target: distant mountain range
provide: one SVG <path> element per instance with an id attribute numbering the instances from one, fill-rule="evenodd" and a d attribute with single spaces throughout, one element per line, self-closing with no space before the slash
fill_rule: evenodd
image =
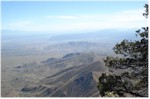
<path id="1" fill-rule="evenodd" d="M 29 41 L 43 39 L 43 38 L 45 39 L 49 39 L 51 41 L 80 41 L 95 40 L 93 41 L 97 40 L 102 42 L 103 40 L 103 42 L 108 41 L 114 41 L 119 40 L 119 41 L 123 39 L 134 39 L 135 37 L 135 33 L 136 29 L 119 30 L 113 29 L 106 29 L 102 30 L 93 32 L 79 33 L 73 33 L 75 34 L 71 33 L 70 34 L 68 33 L 63 33 L 63 35 L 60 35 L 61 33 L 38 32 L 21 31 L 5 30 L 3 30 L 1 31 L 2 35 L 1 34 L 2 38 L 2 41 L 7 40 L 13 40 L 13 41 L 15 40 L 20 41 L 18 40 L 23 41 Z"/>
<path id="2" fill-rule="evenodd" d="M 97 42 L 81 41 L 70 41 L 68 42 L 61 42 L 57 44 L 52 44 L 45 47 L 44 50 L 47 51 L 54 53 L 58 52 L 61 53 L 67 53 L 65 54 L 70 53 L 74 53 L 89 52 L 96 52 L 104 55 L 108 54 L 112 54 L 113 53 L 112 50 L 113 46 L 114 46 L 112 42 L 107 42 L 103 43 L 101 42 Z"/>
<path id="3" fill-rule="evenodd" d="M 106 30 L 101 30 L 99 31 L 86 33 L 74 34 L 69 34 L 57 36 L 54 36 L 49 39 L 52 41 L 74 41 L 78 40 L 82 41 L 80 40 L 85 41 L 90 41 L 88 40 L 92 41 L 96 41 L 107 42 L 105 41 L 109 42 L 112 41 L 110 42 L 114 41 L 112 42 L 116 41 L 114 42 L 119 41 L 125 39 L 135 39 L 135 34 L 134 30 L 124 30 L 108 29 L 104 29 Z"/>
<path id="4" fill-rule="evenodd" d="M 13 41 L 18 42 L 18 41 L 21 42 L 19 41 L 23 42 L 36 41 L 42 40 L 46 40 L 51 37 L 48 33 L 42 32 L 34 32 L 30 31 L 32 32 L 26 31 L 22 31 L 8 30 L 2 30 L 1 32 L 1 36 L 2 42 L 6 41 L 13 42 L 11 41 L 15 42 Z"/>

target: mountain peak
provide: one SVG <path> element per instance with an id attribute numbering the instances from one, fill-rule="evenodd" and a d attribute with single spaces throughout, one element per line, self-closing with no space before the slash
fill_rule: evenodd
<path id="1" fill-rule="evenodd" d="M 64 56 L 62 57 L 64 58 L 68 58 L 80 55 L 80 53 L 71 53 L 67 54 Z"/>

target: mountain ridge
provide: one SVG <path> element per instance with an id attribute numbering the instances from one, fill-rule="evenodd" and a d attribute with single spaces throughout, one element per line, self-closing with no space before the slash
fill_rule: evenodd
<path id="1" fill-rule="evenodd" d="M 92 96 L 96 96 L 99 94 L 95 94 L 99 91 L 98 90 L 96 86 L 97 81 L 96 81 L 94 76 L 94 72 L 106 72 L 107 70 L 108 69 L 104 66 L 103 62 L 98 60 L 99 61 L 94 61 L 90 63 L 71 67 L 68 68 L 60 71 L 39 81 L 36 86 L 28 85 L 23 87 L 21 91 L 24 93 L 30 93 L 32 97 L 33 96 L 40 96 L 44 97 L 48 96 L 53 97 L 76 97 L 83 96 L 81 97 Z M 81 55 L 77 56 L 77 57 L 81 57 L 79 56 Z M 76 58 L 72 56 L 71 56 L 71 57 Z"/>

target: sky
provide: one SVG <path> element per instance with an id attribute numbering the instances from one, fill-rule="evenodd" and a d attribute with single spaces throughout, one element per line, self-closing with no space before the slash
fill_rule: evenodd
<path id="1" fill-rule="evenodd" d="M 89 31 L 93 31 L 105 29 L 122 29 L 139 28 L 143 26 L 147 25 L 147 21 L 142 15 L 145 9 L 144 8 L 144 4 L 148 2 L 146 0 L 138 1 L 131 1 L 127 0 L 129 1 L 2 1 L 1 4 L 2 29 L 2 30 L 6 30 L 27 31 L 38 31 L 59 32 L 70 32 Z"/>

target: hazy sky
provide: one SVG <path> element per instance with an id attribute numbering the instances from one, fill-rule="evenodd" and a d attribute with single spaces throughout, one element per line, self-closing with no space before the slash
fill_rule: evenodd
<path id="1" fill-rule="evenodd" d="M 1 3 L 2 7 L 2 29 L 12 30 L 31 31 L 51 31 L 55 32 L 66 31 L 91 31 L 104 29 L 108 29 L 115 28 L 120 29 L 125 28 L 123 29 L 130 28 L 137 28 L 147 24 L 146 20 L 142 15 L 145 9 L 143 8 L 144 4 L 148 2 L 143 0 L 141 1 L 78 1 L 74 2 L 64 1 L 24 1 L 21 2 L 17 1 L 7 1 Z"/>

